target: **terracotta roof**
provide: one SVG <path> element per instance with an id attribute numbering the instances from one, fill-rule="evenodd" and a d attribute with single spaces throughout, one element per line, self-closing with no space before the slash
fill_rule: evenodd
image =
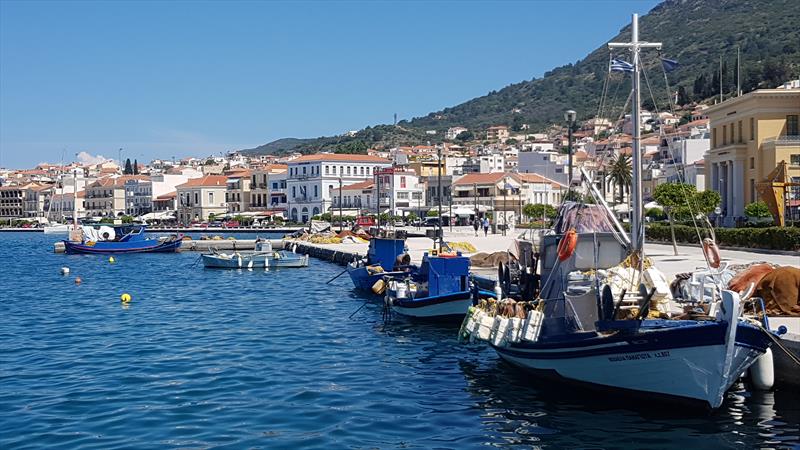
<path id="1" fill-rule="evenodd" d="M 175 191 L 173 191 L 166 194 L 161 195 L 156 198 L 156 200 L 167 200 L 178 197 L 177 196 L 177 192 Z"/>
<path id="2" fill-rule="evenodd" d="M 549 183 L 552 187 L 557 188 L 562 187 L 566 188 L 566 185 L 560 183 L 554 180 L 545 177 L 535 173 L 519 173 L 517 175 L 520 180 L 525 183 L 545 184 Z"/>
<path id="3" fill-rule="evenodd" d="M 495 184 L 507 176 L 516 180 L 519 181 L 518 174 L 514 173 L 494 172 L 496 173 L 471 173 L 463 176 L 454 182 L 453 185 L 490 184 Z"/>
<path id="4" fill-rule="evenodd" d="M 374 186 L 374 182 L 370 180 L 366 180 L 368 181 L 364 181 L 342 187 L 343 190 L 358 190 L 369 189 L 373 187 Z"/>
<path id="5" fill-rule="evenodd" d="M 305 155 L 290 161 L 290 163 L 324 161 L 336 161 L 359 162 L 369 162 L 390 164 L 389 160 L 375 156 L 368 155 L 348 154 L 314 154 L 312 155 Z"/>
<path id="6" fill-rule="evenodd" d="M 96 181 L 87 187 L 115 187 L 124 186 L 125 182 L 132 180 L 146 181 L 150 181 L 150 177 L 143 175 L 124 175 L 117 178 L 107 177 L 101 178 Z"/>
<path id="7" fill-rule="evenodd" d="M 202 177 L 198 178 L 191 179 L 185 183 L 180 185 L 176 186 L 176 188 L 203 187 L 213 187 L 217 186 L 224 187 L 227 185 L 227 181 L 228 177 L 221 175 L 207 175 Z"/>

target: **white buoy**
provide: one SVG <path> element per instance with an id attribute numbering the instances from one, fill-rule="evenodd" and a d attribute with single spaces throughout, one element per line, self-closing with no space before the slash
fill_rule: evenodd
<path id="1" fill-rule="evenodd" d="M 758 358 L 754 362 L 749 369 L 749 375 L 754 387 L 760 390 L 770 390 L 774 384 L 774 367 L 773 354 L 771 349 L 767 348 L 766 352 Z"/>
<path id="2" fill-rule="evenodd" d="M 70 273 L 70 269 L 66 266 L 61 268 L 60 273 L 63 275 L 68 275 Z"/>

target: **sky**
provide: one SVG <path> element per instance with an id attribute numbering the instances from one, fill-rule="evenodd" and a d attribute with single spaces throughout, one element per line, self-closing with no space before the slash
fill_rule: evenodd
<path id="1" fill-rule="evenodd" d="M 378 124 L 421 116 L 533 77 L 540 77 L 550 69 L 582 58 L 628 25 L 631 13 L 646 14 L 658 0 L 598 1 L 351 1 L 299 2 L 240 1 L 100 2 L 0 0 L 0 167 L 25 168 L 44 162 L 105 157 L 149 161 L 154 158 L 206 156 L 236 149 L 250 148 L 284 137 L 312 137 L 337 134 Z"/>

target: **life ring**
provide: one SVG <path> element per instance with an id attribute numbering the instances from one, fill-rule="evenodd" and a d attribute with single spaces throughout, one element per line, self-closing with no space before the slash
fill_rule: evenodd
<path id="1" fill-rule="evenodd" d="M 578 238 L 577 233 L 574 229 L 571 229 L 565 233 L 558 246 L 558 257 L 560 261 L 564 261 L 571 257 L 574 252 L 577 242 Z"/>
<path id="2" fill-rule="evenodd" d="M 715 268 L 715 269 L 720 267 L 721 261 L 720 252 L 716 242 L 709 238 L 703 239 L 703 252 L 706 259 L 709 263 L 710 267 Z"/>

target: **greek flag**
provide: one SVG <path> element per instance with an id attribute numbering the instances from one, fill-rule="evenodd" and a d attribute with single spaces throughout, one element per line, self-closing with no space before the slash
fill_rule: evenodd
<path id="1" fill-rule="evenodd" d="M 661 58 L 661 60 L 664 70 L 668 72 L 673 70 L 679 66 L 679 64 L 677 61 L 664 58 Z"/>
<path id="2" fill-rule="evenodd" d="M 622 60 L 618 59 L 612 59 L 610 65 L 609 71 L 633 72 L 634 68 L 632 64 Z"/>

